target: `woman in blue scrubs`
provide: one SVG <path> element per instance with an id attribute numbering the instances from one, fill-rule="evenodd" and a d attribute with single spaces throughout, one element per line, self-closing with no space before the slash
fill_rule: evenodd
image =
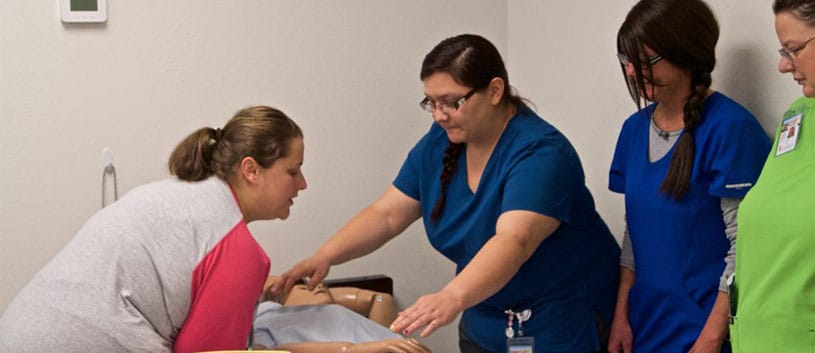
<path id="1" fill-rule="evenodd" d="M 401 313 L 390 329 L 408 335 L 415 333 L 425 336 L 453 321 L 460 313 L 460 347 L 463 352 L 507 352 L 507 344 L 532 345 L 536 352 L 594 352 L 602 349 L 601 334 L 610 321 L 617 284 L 619 247 L 595 209 L 593 199 L 585 184 L 582 166 L 574 148 L 562 134 L 532 111 L 512 90 L 500 54 L 490 42 L 479 36 L 465 34 L 443 40 L 424 59 L 420 76 L 425 88 L 421 107 L 433 115 L 433 125 L 411 150 L 394 182 L 379 199 L 351 220 L 311 256 L 284 273 L 273 290 L 289 287 L 293 281 L 309 275 L 311 287 L 324 278 L 331 265 L 339 264 L 373 252 L 421 217 L 432 246 L 457 265 L 456 276 L 438 292 L 424 295 Z"/>
<path id="2" fill-rule="evenodd" d="M 701 0 L 642 0 L 631 9 L 619 30 L 617 39 L 618 55 L 629 90 L 639 109 L 625 121 L 619 136 L 610 172 L 609 189 L 625 194 L 626 227 L 620 270 L 620 283 L 608 351 L 646 353 L 729 352 L 730 348 L 726 339 L 728 326 L 728 301 L 726 279 L 732 271 L 735 253 L 736 211 L 740 201 L 756 180 L 769 150 L 769 139 L 750 112 L 723 94 L 710 89 L 719 29 L 715 18 L 709 7 Z"/>

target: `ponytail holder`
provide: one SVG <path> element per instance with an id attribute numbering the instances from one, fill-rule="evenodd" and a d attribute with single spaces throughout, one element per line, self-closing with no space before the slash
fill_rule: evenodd
<path id="1" fill-rule="evenodd" d="M 214 138 L 216 142 L 220 141 L 220 140 L 222 136 L 222 132 L 221 128 L 216 128 L 214 131 Z"/>
<path id="2" fill-rule="evenodd" d="M 209 141 L 209 145 L 216 145 L 220 142 L 222 134 L 220 128 L 218 128 L 214 129 L 210 128 L 211 130 Z"/>

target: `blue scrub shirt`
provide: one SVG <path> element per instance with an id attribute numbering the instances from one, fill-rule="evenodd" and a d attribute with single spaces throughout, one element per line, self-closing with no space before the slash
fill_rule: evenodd
<path id="1" fill-rule="evenodd" d="M 629 294 L 629 318 L 634 336 L 634 352 L 687 352 L 696 340 L 708 318 L 719 291 L 719 280 L 725 268 L 724 260 L 730 247 L 725 231 L 720 198 L 742 198 L 757 179 L 770 147 L 769 139 L 751 113 L 718 91 L 706 99 L 702 112 L 703 120 L 694 133 L 695 143 L 694 165 L 688 194 L 679 200 L 659 192 L 673 155 L 673 149 L 654 163 L 648 160 L 650 117 L 645 111 L 634 113 L 624 124 L 618 140 L 610 172 L 609 189 L 625 194 L 626 217 L 636 265 L 636 281 Z"/>
<path id="2" fill-rule="evenodd" d="M 431 220 L 430 214 L 440 194 L 439 178 L 442 168 L 442 156 L 449 142 L 446 132 L 435 124 L 410 152 L 394 183 L 396 188 L 420 202 L 425 228 L 432 246 L 455 263 L 459 273 L 495 233 L 496 220 L 504 212 L 514 210 L 534 211 L 562 221 L 561 226 L 542 243 L 531 257 L 505 286 L 491 297 L 464 312 L 461 321 L 464 332 L 479 345 L 493 352 L 506 352 L 506 337 L 504 333 L 508 319 L 505 310 L 532 310 L 532 318 L 523 324 L 525 335 L 535 337 L 535 350 L 539 352 L 587 352 L 600 349 L 595 324 L 595 313 L 610 321 L 617 287 L 619 247 L 595 209 L 593 198 L 585 185 L 582 167 L 576 152 L 566 138 L 527 107 L 522 106 L 506 127 L 484 170 L 476 192 L 470 191 L 466 176 L 466 152 L 459 154 L 456 172 L 448 185 L 446 202 L 441 218 L 436 221 Z"/>

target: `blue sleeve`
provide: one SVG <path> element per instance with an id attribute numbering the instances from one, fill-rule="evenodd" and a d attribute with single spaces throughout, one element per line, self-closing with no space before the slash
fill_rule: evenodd
<path id="1" fill-rule="evenodd" d="M 421 160 L 420 156 L 421 144 L 421 140 L 417 145 L 412 148 L 402 166 L 393 183 L 394 186 L 406 195 L 416 200 L 420 200 L 420 188 L 419 181 L 421 166 L 420 167 Z"/>
<path id="2" fill-rule="evenodd" d="M 559 220 L 564 223 L 568 223 L 573 200 L 584 178 L 580 162 L 575 152 L 564 138 L 562 141 L 540 141 L 521 152 L 510 167 L 505 184 L 503 188 L 504 196 L 502 200 L 501 212 L 512 210 L 526 210 L 540 213 Z"/>
<path id="3" fill-rule="evenodd" d="M 628 148 L 628 139 L 626 131 L 627 131 L 625 123 L 619 134 L 609 173 L 609 190 L 619 193 L 625 193 L 626 177 L 626 163 L 629 155 Z"/>
<path id="4" fill-rule="evenodd" d="M 751 116 L 747 116 L 720 127 L 714 134 L 715 138 L 711 146 L 714 150 L 708 162 L 711 181 L 708 190 L 709 194 L 717 197 L 728 198 L 743 198 L 752 185 L 756 182 L 769 152 L 771 144 L 769 138 L 755 119 Z"/>

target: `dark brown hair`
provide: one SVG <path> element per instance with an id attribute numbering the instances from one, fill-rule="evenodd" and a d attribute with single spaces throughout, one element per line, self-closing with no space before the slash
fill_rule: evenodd
<path id="1" fill-rule="evenodd" d="M 502 104 L 508 104 L 519 105 L 524 104 L 522 98 L 515 94 L 510 85 L 506 68 L 498 50 L 493 44 L 483 37 L 472 34 L 463 34 L 453 37 L 447 38 L 435 46 L 425 57 L 422 64 L 420 75 L 422 81 L 437 73 L 447 73 L 460 85 L 474 89 L 486 88 L 494 78 L 501 78 L 504 82 L 505 87 L 502 98 Z M 431 213 L 431 219 L 436 220 L 440 217 L 443 210 L 446 198 L 446 189 L 456 170 L 456 162 L 459 155 L 464 148 L 464 144 L 449 143 L 442 158 L 443 168 L 440 176 L 441 186 L 441 194 Z"/>
<path id="2" fill-rule="evenodd" d="M 622 67 L 629 90 L 639 109 L 646 114 L 653 114 L 650 110 L 644 109 L 640 98 L 643 92 L 646 97 L 650 97 L 650 92 L 644 92 L 644 81 L 652 82 L 650 64 L 641 59 L 646 46 L 664 59 L 679 68 L 688 70 L 691 76 L 690 91 L 684 106 L 684 131 L 677 142 L 671 161 L 669 170 L 659 190 L 680 200 L 689 191 L 695 151 L 694 131 L 701 124 L 703 104 L 707 92 L 712 82 L 711 74 L 716 64 L 715 47 L 719 37 L 719 28 L 715 16 L 707 4 L 700 0 L 640 0 L 629 12 L 617 35 L 617 46 L 618 52 L 627 56 L 633 65 L 636 76 L 632 83 L 625 74 L 625 66 Z"/>
<path id="3" fill-rule="evenodd" d="M 808 25 L 808 26 L 815 27 L 815 1 L 811 0 L 776 0 L 773 5 L 773 10 L 776 15 L 785 12 L 789 12 L 797 18 Z"/>
<path id="4" fill-rule="evenodd" d="M 223 128 L 204 127 L 194 132 L 181 141 L 172 153 L 168 162 L 169 172 L 186 181 L 199 181 L 215 175 L 226 181 L 238 168 L 244 157 L 253 157 L 262 168 L 269 168 L 277 159 L 287 157 L 289 142 L 293 139 L 303 137 L 302 131 L 298 125 L 281 111 L 267 106 L 253 106 L 238 111 Z"/>

